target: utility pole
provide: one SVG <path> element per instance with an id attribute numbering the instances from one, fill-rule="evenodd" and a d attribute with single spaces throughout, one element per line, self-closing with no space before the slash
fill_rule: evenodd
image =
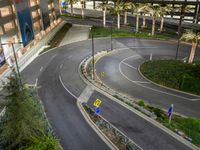
<path id="1" fill-rule="evenodd" d="M 18 63 L 17 58 L 14 47 L 14 44 L 22 44 L 22 42 L 18 42 L 16 43 L 1 43 L 1 45 L 10 45 L 11 44 L 12 46 L 12 53 L 13 51 L 15 61 L 16 69 L 19 79 L 20 85 L 22 85 L 21 77 Z"/>
<path id="2" fill-rule="evenodd" d="M 113 50 L 112 37 L 112 32 L 113 20 L 111 23 L 111 29 L 110 33 L 111 33 L 110 37 L 112 38 L 110 38 L 111 42 L 111 52 Z"/>
<path id="3" fill-rule="evenodd" d="M 177 61 L 178 57 L 178 53 L 180 45 L 180 39 L 181 33 L 182 21 L 185 14 L 185 9 L 186 5 L 182 5 L 181 8 L 181 12 L 179 21 L 178 32 L 178 39 L 176 53 L 176 57 L 175 57 Z"/>
<path id="4" fill-rule="evenodd" d="M 94 42 L 93 33 L 92 35 L 92 64 L 93 68 L 92 66 L 93 70 L 93 74 L 92 72 L 93 76 L 94 77 L 92 77 L 94 81 L 95 79 L 95 65 L 94 52 Z"/>

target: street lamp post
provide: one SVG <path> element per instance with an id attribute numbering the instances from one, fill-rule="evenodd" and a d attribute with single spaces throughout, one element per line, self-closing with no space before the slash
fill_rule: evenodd
<path id="1" fill-rule="evenodd" d="M 94 52 L 94 41 L 93 34 L 91 35 L 92 39 L 92 61 L 93 75 L 93 80 L 95 80 L 95 65 Z"/>
<path id="2" fill-rule="evenodd" d="M 14 48 L 14 44 L 22 44 L 22 42 L 18 42 L 16 43 L 1 43 L 2 47 L 4 45 L 10 45 L 11 44 L 12 46 L 12 53 L 13 51 L 15 61 L 17 73 L 18 75 L 20 84 L 22 85 L 22 83 L 20 73 L 19 67 L 16 54 Z"/>
<path id="3" fill-rule="evenodd" d="M 113 21 L 111 21 L 111 32 L 110 30 L 111 36 L 110 35 L 111 38 L 111 52 L 113 50 L 112 37 L 112 31 Z"/>
<path id="4" fill-rule="evenodd" d="M 181 10 L 180 18 L 179 22 L 178 31 L 178 39 L 176 53 L 176 61 L 178 59 L 178 55 L 180 44 L 180 38 L 181 32 L 182 20 L 184 16 L 185 10 L 186 5 L 182 5 Z"/>

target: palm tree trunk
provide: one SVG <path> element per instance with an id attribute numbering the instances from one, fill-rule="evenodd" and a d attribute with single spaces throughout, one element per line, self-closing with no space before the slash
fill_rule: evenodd
<path id="1" fill-rule="evenodd" d="M 93 8 L 94 10 L 96 6 L 95 5 L 95 0 L 93 0 Z"/>
<path id="2" fill-rule="evenodd" d="M 73 0 L 70 0 L 71 12 L 71 16 L 73 16 Z"/>
<path id="3" fill-rule="evenodd" d="M 127 11 L 125 11 L 124 14 L 124 23 L 126 26 L 127 22 Z"/>
<path id="4" fill-rule="evenodd" d="M 103 10 L 103 25 L 105 28 L 106 24 L 106 10 Z"/>
<path id="5" fill-rule="evenodd" d="M 118 20 L 116 21 L 118 21 L 117 26 L 119 30 L 120 28 L 120 13 L 117 13 Z"/>
<path id="6" fill-rule="evenodd" d="M 82 16 L 82 20 L 84 17 L 84 4 L 82 4 L 81 14 Z"/>
<path id="7" fill-rule="evenodd" d="M 160 25 L 160 32 L 163 32 L 164 18 L 162 15 Z"/>
<path id="8" fill-rule="evenodd" d="M 137 13 L 136 18 L 136 33 L 138 33 L 139 29 L 139 15 Z"/>
<path id="9" fill-rule="evenodd" d="M 152 36 L 154 36 L 155 32 L 155 17 L 153 15 L 152 20 Z"/>
<path id="10" fill-rule="evenodd" d="M 198 44 L 193 42 L 192 45 L 192 46 L 189 58 L 188 62 L 189 64 L 192 63 L 194 58 L 196 49 Z"/>
<path id="11" fill-rule="evenodd" d="M 142 27 L 144 28 L 146 25 L 146 18 L 144 13 L 143 16 L 143 23 Z"/>

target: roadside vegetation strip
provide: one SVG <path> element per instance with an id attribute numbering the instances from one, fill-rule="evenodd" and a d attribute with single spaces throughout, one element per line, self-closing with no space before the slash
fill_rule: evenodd
<path id="1" fill-rule="evenodd" d="M 87 104 L 83 103 L 83 107 L 88 114 L 90 118 L 96 125 L 109 139 L 110 140 L 115 144 L 118 149 L 123 150 L 142 150 L 142 148 L 141 148 L 126 136 L 120 131 L 107 121 L 102 117 L 101 116 L 96 114 Z"/>
<path id="2" fill-rule="evenodd" d="M 72 26 L 73 25 L 69 23 L 65 23 L 65 24 L 55 35 L 48 43 L 48 47 L 46 48 L 41 52 L 39 53 L 41 54 L 53 48 L 58 46 L 65 36 L 68 31 Z"/>
<path id="3" fill-rule="evenodd" d="M 114 91 L 106 85 L 96 76 L 97 81 L 93 81 L 91 77 L 92 73 L 92 67 L 91 63 L 86 60 L 84 60 L 85 64 L 82 64 L 81 68 L 84 76 L 88 81 L 107 93 L 112 95 L 114 97 L 133 108 L 141 112 L 147 116 L 152 118 L 153 119 L 166 127 L 180 136 L 185 139 L 190 143 L 190 142 L 194 144 L 198 147 L 200 147 L 200 119 L 180 116 L 174 113 L 172 119 L 171 124 L 168 123 L 168 118 L 166 110 L 164 110 L 160 108 L 154 107 L 150 105 L 145 103 L 143 100 L 128 98 L 128 97 Z M 96 61 L 100 57 L 95 57 Z M 91 61 L 91 58 L 88 58 L 88 61 Z"/>
<path id="4" fill-rule="evenodd" d="M 1 117 L 0 126 L 0 145 L 5 149 L 34 150 L 38 149 L 43 150 L 60 150 L 62 149 L 57 138 L 55 136 L 52 129 L 47 120 L 44 110 L 38 97 L 37 96 L 37 90 L 33 88 L 28 87 L 19 83 L 19 79 L 15 72 L 9 77 L 9 81 L 4 87 L 7 94 L 5 97 L 6 100 L 4 105 L 6 108 L 5 114 Z"/>
<path id="5" fill-rule="evenodd" d="M 112 36 L 115 37 L 134 37 L 141 38 L 154 39 L 167 40 L 177 38 L 174 34 L 170 33 L 158 33 L 157 35 L 153 36 L 150 35 L 148 30 L 146 30 L 143 32 L 136 33 L 133 31 L 133 27 L 130 27 L 126 28 L 128 27 L 123 28 L 123 27 L 120 29 L 118 29 L 114 27 L 112 29 Z M 111 27 L 101 27 L 93 26 L 90 33 L 90 39 L 92 34 L 93 36 L 93 37 L 97 38 L 98 37 L 107 37 L 111 36 Z"/>
<path id="6" fill-rule="evenodd" d="M 154 82 L 163 86 L 186 92 L 193 94 L 200 95 L 200 61 L 197 61 L 192 64 L 188 64 L 178 60 L 155 60 L 151 61 L 148 61 L 143 63 L 140 67 L 140 72 L 148 79 Z"/>

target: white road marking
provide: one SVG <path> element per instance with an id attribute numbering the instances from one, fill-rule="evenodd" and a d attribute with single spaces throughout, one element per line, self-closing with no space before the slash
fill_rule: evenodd
<path id="1" fill-rule="evenodd" d="M 125 48 L 120 48 L 115 50 L 120 50 L 133 49 L 155 49 L 159 47 L 123 47 Z M 138 54 L 138 56 L 139 56 L 139 55 Z"/>
<path id="2" fill-rule="evenodd" d="M 137 85 L 151 90 L 161 93 L 176 97 L 188 100 L 194 101 L 194 99 L 190 99 L 185 97 L 170 93 L 159 90 L 146 86 L 142 84 L 140 84 L 144 82 L 137 81 L 137 82 L 130 79 L 123 73 L 121 69 L 121 65 L 123 62 L 124 61 L 131 58 L 136 57 L 139 55 L 134 55 L 129 57 L 128 57 L 122 60 L 119 64 L 119 70 L 123 77 L 130 81 L 131 82 Z"/>
<path id="3" fill-rule="evenodd" d="M 0 117 L 3 117 L 6 111 L 6 107 L 4 107 L 0 113 Z"/>
<path id="4" fill-rule="evenodd" d="M 60 66 L 60 69 L 62 69 L 63 65 L 62 63 Z"/>
<path id="5" fill-rule="evenodd" d="M 190 100 L 196 101 L 200 100 L 200 98 L 196 98 L 198 99 L 192 99 Z"/>
<path id="6" fill-rule="evenodd" d="M 79 98 L 75 96 L 64 84 L 60 75 L 59 74 L 59 79 L 62 85 L 67 92 L 76 99 L 77 99 Z"/>
<path id="7" fill-rule="evenodd" d="M 37 87 L 38 82 L 38 78 L 36 78 L 36 81 L 34 86 Z"/>
<path id="8" fill-rule="evenodd" d="M 42 66 L 40 69 L 40 73 L 43 69 L 43 68 Z"/>
<path id="9" fill-rule="evenodd" d="M 123 62 L 121 63 L 133 69 L 137 70 L 137 68 L 130 65 L 130 64 Z"/>

